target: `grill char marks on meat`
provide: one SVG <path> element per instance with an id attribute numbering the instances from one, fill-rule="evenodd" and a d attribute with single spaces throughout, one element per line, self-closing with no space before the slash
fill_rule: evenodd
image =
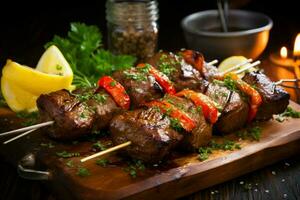
<path id="1" fill-rule="evenodd" d="M 125 71 L 118 71 L 113 74 L 114 79 L 122 84 L 126 90 L 129 96 L 130 96 L 131 104 L 133 107 L 138 108 L 138 107 L 146 102 L 163 97 L 163 93 L 162 89 L 159 84 L 155 81 L 155 78 L 148 73 L 144 73 L 139 70 L 140 69 L 135 68 L 132 68 Z"/>
<path id="2" fill-rule="evenodd" d="M 190 100 L 184 98 L 180 98 L 172 95 L 166 95 L 163 99 L 169 103 L 173 104 L 176 107 L 188 114 L 188 116 L 192 118 L 196 123 L 196 127 L 192 132 L 188 133 L 181 133 L 184 135 L 184 139 L 182 143 L 184 148 L 184 149 L 193 150 L 197 149 L 201 146 L 207 145 L 209 142 L 212 136 L 212 125 L 208 123 L 207 123 L 201 110 L 201 109 L 197 108 Z"/>
<path id="3" fill-rule="evenodd" d="M 55 122 L 53 125 L 45 128 L 45 129 L 51 138 L 63 140 L 73 139 L 78 137 L 92 130 L 92 128 L 94 121 L 94 112 L 89 110 L 87 106 L 81 103 L 73 96 L 69 92 L 65 90 L 62 90 L 45 95 L 41 95 L 37 100 L 37 104 L 40 114 L 42 121 L 47 121 L 54 120 Z"/>
<path id="4" fill-rule="evenodd" d="M 226 134 L 227 133 L 231 133 L 241 128 L 246 124 L 249 110 L 249 106 L 247 102 L 244 101 L 242 96 L 238 93 L 234 91 L 231 91 L 230 99 L 229 100 L 223 110 L 221 115 L 219 119 L 215 125 L 214 128 L 217 133 L 222 133 Z"/>
<path id="5" fill-rule="evenodd" d="M 170 122 L 169 118 L 165 116 L 154 108 L 145 109 L 140 109 L 132 111 L 128 111 L 114 117 L 110 124 L 110 128 L 112 140 L 115 145 L 130 141 L 133 143 L 124 149 L 127 155 L 128 155 L 146 162 L 155 163 L 161 160 L 166 157 L 175 146 L 182 140 L 183 136 L 174 130 L 170 126 Z"/>
<path id="6" fill-rule="evenodd" d="M 220 107 L 221 115 L 218 120 L 214 127 L 214 131 L 218 133 L 229 133 L 233 131 L 237 130 L 243 127 L 246 123 L 249 110 L 249 107 L 240 94 L 234 91 L 231 91 L 226 87 L 216 83 L 211 83 L 208 87 L 207 92 L 206 90 L 206 95 L 216 102 Z"/>
<path id="7" fill-rule="evenodd" d="M 160 52 L 156 54 L 147 62 L 150 64 L 169 77 L 169 78 L 174 84 L 176 91 L 180 91 L 187 88 L 197 91 L 203 92 L 205 89 L 205 84 L 202 82 L 206 82 L 205 81 L 202 77 L 200 72 L 191 65 L 185 62 L 183 58 L 172 53 L 166 52 Z"/>
<path id="8" fill-rule="evenodd" d="M 267 76 L 259 72 L 251 72 L 244 75 L 243 80 L 253 87 L 259 92 L 262 97 L 263 101 L 262 105 L 259 107 L 258 112 L 256 116 L 256 120 L 267 120 L 271 118 L 273 114 L 278 114 L 284 112 L 284 111 L 287 107 L 289 103 L 289 101 L 290 95 L 280 87 L 275 85 Z"/>
<path id="9" fill-rule="evenodd" d="M 196 122 L 196 127 L 192 132 L 188 133 L 181 129 L 180 133 L 174 127 L 172 124 L 172 120 L 166 113 L 162 113 L 158 108 L 153 107 L 131 111 L 128 111 L 114 117 L 110 124 L 110 129 L 113 142 L 116 145 L 130 141 L 133 143 L 123 151 L 128 155 L 144 161 L 153 163 L 161 160 L 167 156 L 171 149 L 175 148 L 179 144 L 186 149 L 197 149 L 201 146 L 207 144 L 211 138 L 212 126 L 206 122 L 202 114 L 202 111 L 196 108 L 190 100 L 169 95 L 166 95 L 162 100 L 174 105 L 183 111 Z"/>
<path id="10" fill-rule="evenodd" d="M 66 90 L 60 90 L 52 93 L 40 96 L 37 101 L 37 106 L 39 110 L 42 121 L 47 121 L 54 120 L 55 123 L 51 126 L 46 128 L 45 129 L 49 136 L 55 139 L 64 140 L 70 140 L 75 139 L 85 134 L 90 133 L 94 130 L 99 130 L 108 126 L 109 123 L 114 114 L 121 110 L 115 103 L 111 97 L 103 91 L 99 91 L 98 95 L 93 95 L 96 90 L 83 91 L 77 90 L 72 94 Z M 91 97 L 83 102 L 80 98 L 76 97 L 80 95 L 85 95 L 85 97 Z M 104 99 L 100 100 L 95 98 L 99 95 L 105 95 Z"/>

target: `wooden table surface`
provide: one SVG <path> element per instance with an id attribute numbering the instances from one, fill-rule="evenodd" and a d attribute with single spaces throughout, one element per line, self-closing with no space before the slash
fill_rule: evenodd
<path id="1" fill-rule="evenodd" d="M 235 179 L 206 189 L 182 198 L 183 200 L 206 199 L 300 199 L 300 157 L 296 156 L 286 160 L 281 161 L 275 164 L 270 166 Z M 24 180 L 24 179 L 18 177 L 16 170 L 8 164 L 2 161 L 0 164 L 0 189 L 1 187 L 0 199 L 59 199 L 59 197 L 55 197 L 41 182 Z M 281 78 L 293 78 L 294 76 L 293 70 L 276 66 L 266 58 L 263 62 L 263 68 L 266 74 L 270 76 L 275 81 Z M 294 89 L 288 89 L 293 100 L 296 101 L 297 99 L 296 93 Z"/>

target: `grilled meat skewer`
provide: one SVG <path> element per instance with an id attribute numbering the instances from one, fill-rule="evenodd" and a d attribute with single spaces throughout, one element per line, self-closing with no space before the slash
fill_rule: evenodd
<path id="1" fill-rule="evenodd" d="M 225 133 L 229 133 L 242 127 L 246 124 L 249 107 L 248 101 L 242 92 L 228 89 L 225 85 L 215 85 L 213 79 L 219 75 L 217 68 L 214 66 L 210 66 L 203 62 L 203 55 L 191 50 L 183 50 L 178 53 L 178 56 L 171 53 L 161 52 L 157 53 L 149 62 L 157 68 L 163 71 L 166 70 L 169 74 L 170 79 L 175 81 L 175 85 L 180 84 L 180 80 L 185 83 L 185 87 L 194 89 L 205 94 L 221 105 L 222 114 L 214 128 L 216 132 Z M 289 101 L 289 94 L 278 86 L 274 85 L 266 76 L 261 73 L 246 73 L 243 79 L 245 82 L 254 87 L 258 91 L 262 98 L 263 102 L 259 108 L 255 119 L 258 120 L 267 120 L 271 118 L 273 114 L 277 114 L 283 112 L 287 106 Z M 189 70 L 190 74 L 185 71 L 186 65 L 190 65 L 195 70 Z M 184 74 L 189 74 L 191 76 L 184 76 Z M 181 63 L 179 67 L 177 63 Z M 197 81 L 197 85 L 193 83 Z M 235 123 L 231 123 L 233 119 Z"/>
<path id="2" fill-rule="evenodd" d="M 110 123 L 110 129 L 112 140 L 115 145 L 121 144 L 128 141 L 131 141 L 131 145 L 125 148 L 124 151 L 128 155 L 146 162 L 154 163 L 160 161 L 170 153 L 170 151 L 179 145 L 185 147 L 183 148 L 193 150 L 205 145 L 210 141 L 212 134 L 212 125 L 206 122 L 203 116 L 201 109 L 198 109 L 190 100 L 170 95 L 166 95 L 161 101 L 171 104 L 180 108 L 185 113 L 193 119 L 195 123 L 195 127 L 191 132 L 187 132 L 181 129 L 178 133 L 179 127 L 173 127 L 179 125 L 174 123 L 175 119 L 162 112 L 155 107 L 143 108 L 136 110 L 123 112 L 123 113 L 115 116 Z"/>

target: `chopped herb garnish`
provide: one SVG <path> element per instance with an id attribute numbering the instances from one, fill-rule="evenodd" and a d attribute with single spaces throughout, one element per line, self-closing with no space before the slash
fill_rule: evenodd
<path id="1" fill-rule="evenodd" d="M 130 162 L 128 162 L 128 167 L 123 170 L 126 171 L 132 178 L 136 178 L 138 174 L 138 171 L 144 171 L 145 169 L 145 165 L 141 162 L 143 161 L 138 160 L 134 160 Z"/>
<path id="2" fill-rule="evenodd" d="M 70 160 L 66 162 L 66 166 L 70 167 L 68 168 L 73 168 L 74 166 L 74 164 L 72 160 Z"/>
<path id="3" fill-rule="evenodd" d="M 41 143 L 40 146 L 44 147 L 53 148 L 56 146 L 54 145 L 50 142 L 48 143 Z"/>
<path id="4" fill-rule="evenodd" d="M 112 87 L 116 86 L 117 82 L 116 84 L 116 81 L 112 81 L 111 83 L 110 81 L 110 86 L 112 86 Z"/>
<path id="5" fill-rule="evenodd" d="M 81 102 L 84 102 L 89 100 L 93 98 L 94 94 L 92 92 L 88 91 L 89 92 L 85 92 L 81 94 L 74 94 L 76 98 L 77 99 Z"/>
<path id="6" fill-rule="evenodd" d="M 175 67 L 179 62 L 175 60 L 174 61 L 171 57 L 170 60 L 167 55 L 163 54 L 160 58 L 159 60 L 159 64 L 158 67 L 161 72 L 167 76 L 171 75 L 171 73 L 175 72 L 173 71 L 177 71 L 176 67 Z"/>
<path id="7" fill-rule="evenodd" d="M 183 132 L 184 130 L 180 123 L 178 119 L 172 118 L 170 116 L 170 124 L 173 129 L 179 132 Z"/>
<path id="8" fill-rule="evenodd" d="M 123 72 L 127 79 L 130 79 L 138 81 L 143 81 L 147 80 L 146 76 L 144 74 L 136 72 L 133 72 L 131 73 L 127 71 L 125 71 Z"/>
<path id="9" fill-rule="evenodd" d="M 204 160 L 208 159 L 210 154 L 212 153 L 212 149 L 209 147 L 200 147 L 198 151 L 198 156 L 199 160 L 203 161 Z"/>
<path id="10" fill-rule="evenodd" d="M 16 113 L 16 115 L 19 119 L 20 118 L 24 120 L 22 123 L 23 126 L 30 126 L 35 124 L 38 123 L 39 115 L 39 113 L 37 112 L 20 112 Z"/>
<path id="11" fill-rule="evenodd" d="M 261 131 L 262 133 L 261 127 L 256 126 L 248 130 L 249 133 L 251 137 L 255 140 L 259 141 L 261 136 Z"/>
<path id="12" fill-rule="evenodd" d="M 139 67 L 137 68 L 139 72 L 145 73 L 143 74 L 149 73 L 149 69 L 150 70 L 152 66 L 150 64 L 146 63 L 143 67 Z"/>
<path id="13" fill-rule="evenodd" d="M 59 65 L 56 65 L 56 69 L 60 71 L 61 69 L 62 71 L 63 67 Z"/>
<path id="14" fill-rule="evenodd" d="M 92 149 L 93 147 L 94 149 L 102 151 L 106 149 L 106 147 L 99 141 L 98 141 L 92 145 Z"/>
<path id="15" fill-rule="evenodd" d="M 198 151 L 198 159 L 202 161 L 208 159 L 210 154 L 212 154 L 213 150 L 224 150 L 224 151 L 228 150 L 232 151 L 236 149 L 241 149 L 241 145 L 235 142 L 230 140 L 226 140 L 221 143 L 217 143 L 213 140 L 212 139 L 207 147 L 200 147 Z"/>
<path id="16" fill-rule="evenodd" d="M 262 133 L 261 127 L 257 126 L 251 126 L 245 129 L 246 130 L 241 130 L 237 132 L 236 131 L 236 135 L 242 139 L 251 138 L 252 140 L 256 140 L 259 141 L 261 136 L 261 131 Z"/>
<path id="17" fill-rule="evenodd" d="M 93 98 L 94 99 L 99 103 L 105 103 L 107 98 L 107 95 L 105 94 L 100 94 L 98 93 L 94 95 Z"/>
<path id="18" fill-rule="evenodd" d="M 90 176 L 91 175 L 90 171 L 86 168 L 82 167 L 79 167 L 77 173 L 76 174 L 81 177 L 83 177 Z"/>
<path id="19" fill-rule="evenodd" d="M 80 115 L 80 118 L 83 119 L 87 118 L 87 116 L 83 111 Z"/>
<path id="20" fill-rule="evenodd" d="M 80 153 L 75 152 L 77 153 L 66 152 L 68 151 L 63 151 L 61 152 L 56 152 L 56 155 L 59 157 L 65 158 L 78 157 L 80 156 Z"/>
<path id="21" fill-rule="evenodd" d="M 237 89 L 234 79 L 233 81 L 230 77 L 226 76 L 228 77 L 225 77 L 224 81 L 222 82 L 224 82 L 224 86 L 228 88 L 229 90 L 233 91 L 237 91 Z"/>
<path id="22" fill-rule="evenodd" d="M 296 118 L 300 118 L 300 112 L 294 110 L 292 107 L 288 106 L 284 112 L 276 116 L 275 119 L 280 122 L 283 122 L 287 117 Z"/>
<path id="23" fill-rule="evenodd" d="M 109 162 L 107 159 L 98 159 L 97 161 L 96 159 L 96 164 L 103 167 L 106 167 Z"/>

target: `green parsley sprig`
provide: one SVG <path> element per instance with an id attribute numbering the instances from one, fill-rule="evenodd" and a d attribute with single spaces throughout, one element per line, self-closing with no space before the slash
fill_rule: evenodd
<path id="1" fill-rule="evenodd" d="M 90 87 L 96 84 L 97 79 L 104 75 L 108 75 L 112 74 L 115 70 L 121 70 L 129 68 L 135 63 L 136 59 L 135 57 L 127 55 L 115 55 L 108 51 L 103 48 L 102 39 L 102 35 L 100 31 L 97 26 L 90 25 L 90 26 L 83 23 L 71 23 L 71 28 L 66 37 L 62 37 L 55 35 L 53 39 L 45 45 L 45 49 L 46 48 L 52 45 L 56 45 L 62 52 L 65 57 L 69 63 L 74 73 L 74 77 L 73 84 L 79 87 Z"/>

